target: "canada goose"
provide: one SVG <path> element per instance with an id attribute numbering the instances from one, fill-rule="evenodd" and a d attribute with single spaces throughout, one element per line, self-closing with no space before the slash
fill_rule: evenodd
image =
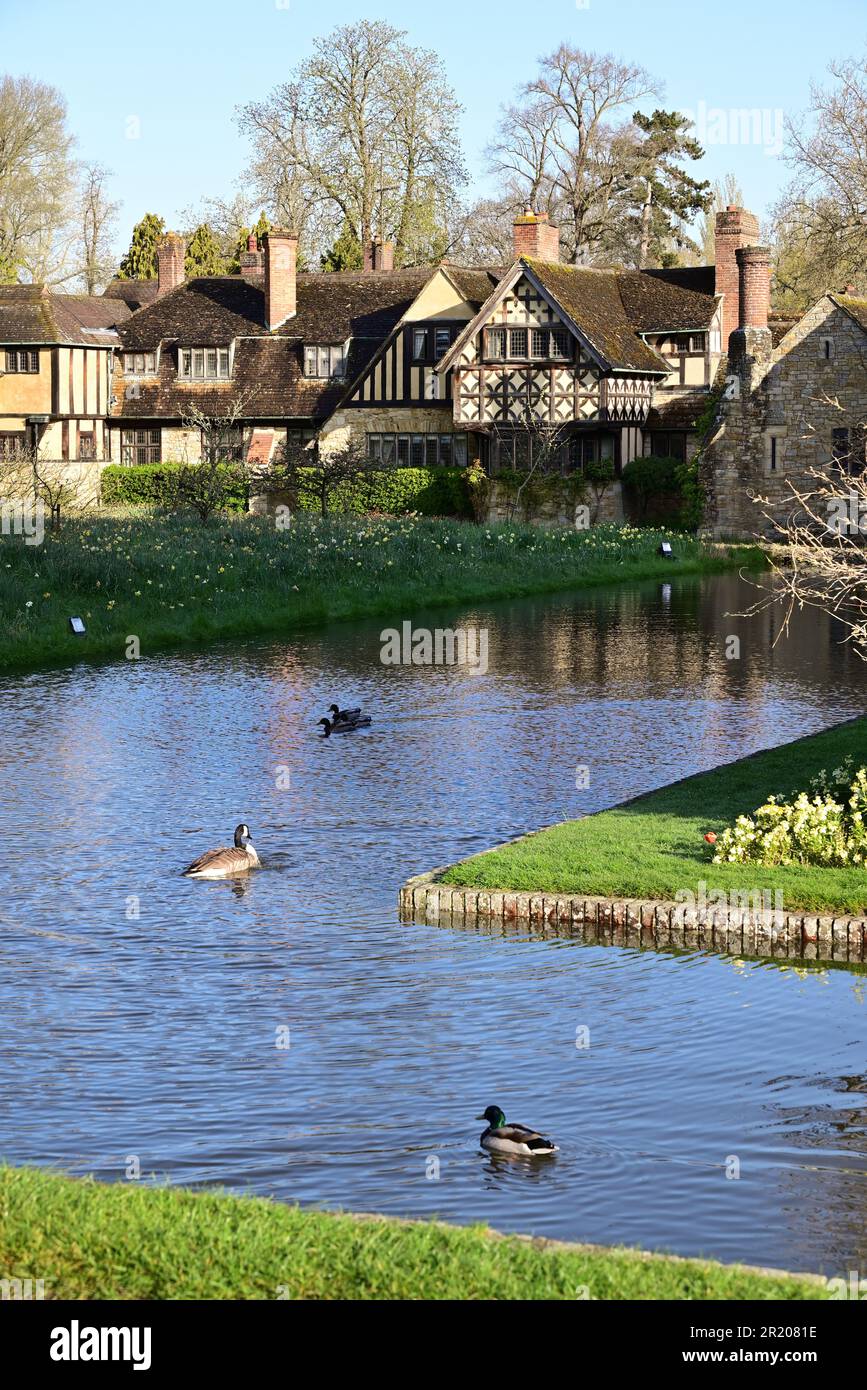
<path id="1" fill-rule="evenodd" d="M 233 877 L 261 864 L 252 842 L 248 825 L 242 822 L 234 829 L 234 847 L 224 847 L 210 850 L 201 855 L 183 871 L 184 875 L 196 878 L 213 879 Z"/>
<path id="2" fill-rule="evenodd" d="M 340 710 L 337 704 L 333 704 L 328 707 L 333 723 L 344 722 L 356 722 L 361 716 L 361 707 L 350 709 Z"/>
<path id="3" fill-rule="evenodd" d="M 324 726 L 323 737 L 328 738 L 333 733 L 340 733 L 349 732 L 370 726 L 371 722 L 371 716 L 362 716 L 351 722 L 330 721 L 324 717 L 318 721 L 318 725 Z"/>
<path id="4" fill-rule="evenodd" d="M 558 1152 L 558 1146 L 537 1132 L 519 1124 L 506 1125 L 504 1112 L 498 1106 L 489 1106 L 477 1119 L 486 1119 L 488 1126 L 480 1137 L 480 1145 L 490 1152 L 517 1155 L 541 1156 Z"/>

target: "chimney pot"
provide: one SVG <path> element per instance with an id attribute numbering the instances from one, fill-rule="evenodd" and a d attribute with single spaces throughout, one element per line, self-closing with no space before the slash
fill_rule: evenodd
<path id="1" fill-rule="evenodd" d="M 169 232 L 161 240 L 157 249 L 158 271 L 158 281 L 157 298 L 184 284 L 185 274 L 184 268 L 186 249 L 186 240 L 174 232 Z"/>
<path id="2" fill-rule="evenodd" d="M 258 240 L 255 233 L 251 232 L 247 238 L 247 252 L 256 252 L 258 249 Z"/>

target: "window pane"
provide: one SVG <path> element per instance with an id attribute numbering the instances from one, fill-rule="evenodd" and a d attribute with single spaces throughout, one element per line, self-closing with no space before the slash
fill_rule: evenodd
<path id="1" fill-rule="evenodd" d="M 451 341 L 451 330 L 448 328 L 437 328 L 435 331 L 435 358 L 438 360 L 449 348 Z"/>
<path id="2" fill-rule="evenodd" d="M 528 338 L 527 329 L 514 329 L 510 331 L 510 358 L 522 358 L 527 356 Z"/>
<path id="3" fill-rule="evenodd" d="M 204 374 L 204 354 L 203 350 L 195 350 L 193 353 L 193 376 L 196 378 L 202 378 Z"/>
<path id="4" fill-rule="evenodd" d="M 413 336 L 413 356 L 415 360 L 424 360 L 427 356 L 427 341 L 428 339 L 427 330 L 421 329 L 415 329 Z"/>
<path id="5" fill-rule="evenodd" d="M 304 373 L 306 377 L 315 377 L 317 370 L 317 351 L 315 346 L 307 345 L 304 351 Z"/>
<path id="6" fill-rule="evenodd" d="M 228 349 L 220 349 L 219 356 L 219 375 L 222 377 L 229 377 L 229 353 Z"/>
<path id="7" fill-rule="evenodd" d="M 378 434 L 368 434 L 367 439 L 367 450 L 369 457 L 377 460 L 381 459 L 381 447 L 382 443 L 381 438 Z"/>
<path id="8" fill-rule="evenodd" d="M 140 353 L 136 353 L 134 359 L 134 370 L 136 374 L 142 374 L 144 371 L 144 355 Z"/>
<path id="9" fill-rule="evenodd" d="M 399 466 L 408 466 L 410 459 L 410 436 L 400 435 L 397 439 L 397 462 Z"/>
<path id="10" fill-rule="evenodd" d="M 452 461 L 452 435 L 444 435 L 440 437 L 440 463 L 444 465 L 450 465 Z"/>
<path id="11" fill-rule="evenodd" d="M 217 355 L 216 350 L 209 350 L 206 355 L 206 373 L 209 378 L 216 377 L 217 369 Z"/>
<path id="12" fill-rule="evenodd" d="M 458 434 L 453 437 L 453 462 L 456 466 L 465 467 L 467 460 L 467 440 L 466 435 Z"/>
<path id="13" fill-rule="evenodd" d="M 547 356 L 547 344 L 548 334 L 546 331 L 533 329 L 531 337 L 531 349 L 533 358 L 541 358 Z"/>
<path id="14" fill-rule="evenodd" d="M 181 354 L 181 375 L 187 377 L 191 376 L 192 366 L 192 353 L 188 350 L 183 350 Z"/>
<path id="15" fill-rule="evenodd" d="M 146 371 L 151 373 L 155 371 L 156 367 L 156 362 L 155 353 L 146 353 Z"/>
<path id="16" fill-rule="evenodd" d="M 423 435 L 415 435 L 412 437 L 411 452 L 411 463 L 413 467 L 420 467 L 424 466 L 425 458 L 425 439 Z"/>
<path id="17" fill-rule="evenodd" d="M 426 441 L 426 462 L 427 466 L 435 466 L 438 462 L 438 437 L 435 435 L 428 435 Z"/>
<path id="18" fill-rule="evenodd" d="M 551 335 L 552 343 L 551 350 L 552 356 L 560 358 L 568 358 L 570 349 L 570 335 L 568 331 L 563 329 L 555 329 Z"/>
<path id="19" fill-rule="evenodd" d="M 382 435 L 382 461 L 387 464 L 391 465 L 394 460 L 394 445 L 395 441 L 393 435 Z"/>
<path id="20" fill-rule="evenodd" d="M 344 346 L 335 346 L 332 350 L 332 374 L 336 377 L 342 377 L 345 375 L 346 363 L 346 352 Z"/>

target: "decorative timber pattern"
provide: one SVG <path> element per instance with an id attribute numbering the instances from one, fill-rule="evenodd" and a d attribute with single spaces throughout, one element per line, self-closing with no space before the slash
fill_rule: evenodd
<path id="1" fill-rule="evenodd" d="M 570 329 L 525 277 L 495 307 L 483 328 L 466 345 L 453 372 L 454 421 L 463 426 L 520 425 L 532 421 L 548 424 L 615 422 L 642 424 L 652 403 L 653 381 L 640 376 L 603 377 L 601 369 Z M 554 358 L 547 356 L 555 340 L 559 350 Z"/>

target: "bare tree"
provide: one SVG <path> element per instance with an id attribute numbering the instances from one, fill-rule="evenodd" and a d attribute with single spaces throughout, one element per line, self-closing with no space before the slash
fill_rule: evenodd
<path id="1" fill-rule="evenodd" d="M 182 421 L 183 428 L 198 435 L 202 444 L 199 460 L 184 459 L 179 467 L 168 474 L 168 490 L 171 503 L 175 508 L 194 510 L 203 525 L 207 525 L 213 517 L 246 499 L 250 480 L 250 469 L 244 456 L 243 418 L 246 407 L 246 397 L 239 396 L 234 399 L 223 415 L 209 414 L 193 404 Z"/>
<path id="2" fill-rule="evenodd" d="M 68 223 L 72 207 L 75 167 L 72 157 L 73 140 L 66 127 L 66 103 L 57 89 L 28 77 L 0 77 L 0 282 L 25 278 L 54 281 L 58 274 L 65 275 L 69 244 Z"/>
<path id="3" fill-rule="evenodd" d="M 407 46 L 404 32 L 380 21 L 361 20 L 314 41 L 314 53 L 263 101 L 248 104 L 239 110 L 240 125 L 254 143 L 253 181 L 281 221 L 306 233 L 306 252 L 324 250 L 346 225 L 363 246 L 376 235 L 394 240 L 397 264 L 411 264 L 430 235 L 430 223 L 466 179 L 458 133 L 459 107 L 437 54 Z M 309 234 L 310 217 L 319 219 L 319 233 L 327 232 L 326 244 L 314 245 Z"/>
<path id="4" fill-rule="evenodd" d="M 782 559 L 771 558 L 772 569 L 769 581 L 759 585 L 763 596 L 748 610 L 751 615 L 773 604 L 784 606 L 783 632 L 787 631 L 792 612 L 805 606 L 816 608 L 834 617 L 861 658 L 867 660 L 867 449 L 867 416 L 848 411 L 837 397 L 824 394 L 816 400 L 817 409 L 839 421 L 835 436 L 838 442 L 832 459 L 807 469 L 800 479 L 787 478 L 788 512 L 781 520 L 778 507 L 771 512 L 767 498 L 759 495 L 756 499 L 783 550 Z M 808 437 L 816 432 L 808 426 Z"/>
<path id="5" fill-rule="evenodd" d="M 811 86 L 811 108 L 806 118 L 787 121 L 788 148 L 787 159 L 795 172 L 794 179 L 776 209 L 776 231 L 780 247 L 776 269 L 779 287 L 794 308 L 805 308 L 829 288 L 843 288 L 850 284 L 863 293 L 867 288 L 867 79 L 867 55 L 830 64 L 829 72 L 835 83 L 829 87 Z"/>
<path id="6" fill-rule="evenodd" d="M 575 263 L 591 261 L 604 235 L 610 201 L 621 180 L 629 176 L 621 158 L 635 143 L 623 144 L 621 129 L 612 125 L 612 117 L 657 90 L 653 81 L 644 68 L 563 44 L 541 61 L 537 75 L 521 91 L 518 102 L 504 110 L 491 153 L 494 169 L 514 182 L 514 188 L 527 203 L 543 198 L 547 209 L 562 226 L 566 256 Z"/>
<path id="7" fill-rule="evenodd" d="M 354 484 L 376 472 L 383 471 L 383 464 L 369 456 L 363 446 L 352 442 L 322 454 L 308 445 L 289 443 L 283 448 L 269 472 L 264 484 L 265 491 L 286 493 L 298 503 L 304 500 L 315 501 L 322 517 L 328 515 L 339 489 L 346 484 Z"/>
<path id="8" fill-rule="evenodd" d="M 109 199 L 107 192 L 107 182 L 112 172 L 100 163 L 84 164 L 81 178 L 77 236 L 77 248 L 81 266 L 81 277 L 85 291 L 89 295 L 95 294 L 98 288 L 106 283 L 115 268 L 112 239 L 120 203 Z"/>
<path id="9" fill-rule="evenodd" d="M 41 456 L 37 447 L 29 446 L 9 455 L 0 454 L 0 504 L 31 507 L 40 504 L 49 515 L 51 531 L 61 530 L 63 513 L 71 508 L 79 508 L 94 505 L 97 499 L 98 487 L 92 464 L 87 461 L 68 461 Z"/>

